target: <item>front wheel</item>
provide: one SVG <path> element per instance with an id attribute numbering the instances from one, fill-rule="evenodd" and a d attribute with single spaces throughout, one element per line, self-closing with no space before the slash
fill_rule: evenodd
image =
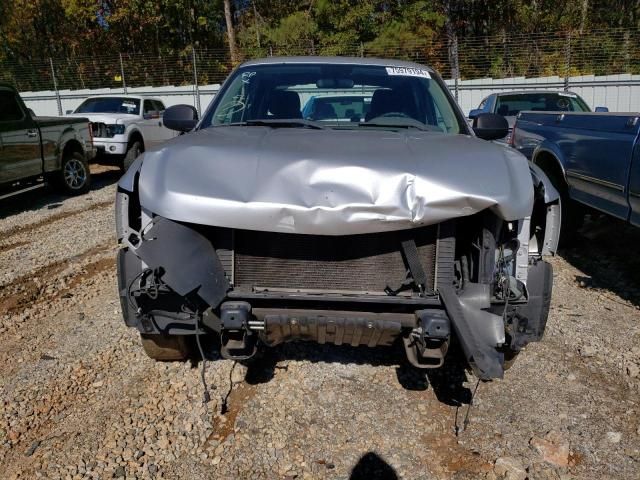
<path id="1" fill-rule="evenodd" d="M 61 190 L 70 195 L 77 195 L 85 193 L 89 190 L 91 182 L 90 170 L 88 163 L 82 154 L 74 152 L 67 155 L 63 158 L 60 171 L 58 172 L 56 182 Z"/>
<path id="2" fill-rule="evenodd" d="M 179 361 L 188 359 L 191 352 L 185 335 L 148 334 L 140 333 L 142 346 L 147 356 L 155 360 L 164 361 Z"/>
<path id="3" fill-rule="evenodd" d="M 578 230 L 583 226 L 585 212 L 583 207 L 575 201 L 570 198 L 568 190 L 568 186 L 559 172 L 545 172 L 549 179 L 560 195 L 561 221 L 559 247 L 570 247 L 576 240 L 578 236 Z"/>
<path id="4" fill-rule="evenodd" d="M 135 141 L 129 145 L 129 146 L 122 162 L 122 170 L 126 172 L 133 163 L 138 156 L 142 153 L 143 149 L 142 145 L 140 141 Z"/>

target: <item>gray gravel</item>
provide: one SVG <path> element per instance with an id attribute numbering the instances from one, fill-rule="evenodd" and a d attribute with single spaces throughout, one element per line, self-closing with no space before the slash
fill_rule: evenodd
<path id="1" fill-rule="evenodd" d="M 249 367 L 211 357 L 206 373 L 214 399 L 203 405 L 198 363 L 156 363 L 144 356 L 136 332 L 124 327 L 120 316 L 114 268 L 115 243 L 112 205 L 117 174 L 103 169 L 95 175 L 97 187 L 87 196 L 68 199 L 40 193 L 0 204 L 0 308 L 0 371 L 0 478 L 9 478 L 342 479 L 603 479 L 640 479 L 640 405 L 640 301 L 638 269 L 626 253 L 636 251 L 640 237 L 635 230 L 611 223 L 553 261 L 555 272 L 554 302 L 544 342 L 529 346 L 503 380 L 479 385 L 466 430 L 463 421 L 476 380 L 458 361 L 449 362 L 445 371 L 425 375 L 405 367 L 402 348 L 377 349 L 332 347 L 294 342 L 266 352 L 258 363 Z M 614 228 L 617 240 L 607 248 L 602 247 Z"/>

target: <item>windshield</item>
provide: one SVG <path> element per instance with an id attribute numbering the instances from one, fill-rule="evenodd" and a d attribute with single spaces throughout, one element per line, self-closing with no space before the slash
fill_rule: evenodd
<path id="1" fill-rule="evenodd" d="M 375 127 L 392 129 L 397 128 L 412 128 L 448 133 L 460 133 L 462 129 L 451 100 L 441 85 L 427 69 L 353 64 L 340 64 L 297 63 L 251 66 L 239 69 L 227 85 L 215 105 L 204 117 L 201 127 L 233 125 L 241 124 L 291 126 L 314 126 L 328 128 L 356 128 Z"/>
<path id="2" fill-rule="evenodd" d="M 118 113 L 139 115 L 140 109 L 140 100 L 120 97 L 103 97 L 99 98 L 91 98 L 86 100 L 76 109 L 74 113 Z"/>
<path id="3" fill-rule="evenodd" d="M 590 110 L 583 100 L 574 93 L 537 93 L 525 94 L 503 95 L 498 96 L 496 104 L 496 113 L 505 116 L 515 116 L 521 111 L 566 111 L 589 112 Z"/>

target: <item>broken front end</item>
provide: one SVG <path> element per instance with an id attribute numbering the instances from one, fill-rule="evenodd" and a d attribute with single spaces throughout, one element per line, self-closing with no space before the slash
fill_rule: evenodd
<path id="1" fill-rule="evenodd" d="M 339 236 L 258 231 L 177 222 L 148 211 L 139 205 L 138 172 L 120 185 L 117 197 L 118 238 L 121 245 L 118 255 L 119 290 L 125 322 L 156 345 L 183 345 L 188 335 L 217 334 L 220 339 L 220 354 L 227 359 L 249 359 L 261 345 L 270 346 L 296 339 L 341 345 L 376 347 L 402 341 L 410 363 L 417 368 L 441 367 L 451 341 L 456 338 L 476 375 L 483 380 L 502 377 L 507 361 L 528 343 L 542 339 L 551 300 L 552 268 L 543 258 L 556 250 L 560 217 L 557 193 L 534 175 L 535 202 L 531 216 L 515 221 L 504 221 L 489 209 L 471 215 L 411 229 Z M 159 359 L 177 358 L 163 356 L 164 349 L 146 350 Z"/>

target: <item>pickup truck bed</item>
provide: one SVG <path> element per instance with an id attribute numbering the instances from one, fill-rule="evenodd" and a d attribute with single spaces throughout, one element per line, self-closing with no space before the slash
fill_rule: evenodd
<path id="1" fill-rule="evenodd" d="M 511 144 L 545 171 L 563 194 L 565 203 L 575 201 L 640 227 L 640 148 L 637 143 L 640 132 L 640 113 L 580 113 L 558 112 L 521 112 L 516 123 Z M 568 212 L 571 205 L 565 205 L 563 215 L 575 215 L 575 210 Z"/>

